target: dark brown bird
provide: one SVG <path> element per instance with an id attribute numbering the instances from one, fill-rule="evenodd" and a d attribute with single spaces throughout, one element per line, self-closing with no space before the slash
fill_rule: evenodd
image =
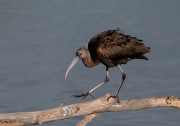
<path id="1" fill-rule="evenodd" d="M 65 81 L 67 76 L 67 75 L 70 70 L 79 59 L 81 59 L 85 66 L 90 68 L 95 66 L 99 64 L 100 63 L 104 64 L 106 67 L 106 77 L 104 81 L 89 91 L 84 93 L 73 95 L 73 97 L 80 97 L 84 98 L 89 95 L 94 98 L 91 94 L 92 92 L 109 81 L 109 79 L 108 68 L 118 66 L 120 70 L 122 73 L 122 80 L 119 86 L 117 91 L 114 96 L 110 96 L 117 99 L 117 103 L 119 100 L 118 95 L 126 76 L 120 65 L 125 64 L 129 61 L 133 59 L 143 59 L 148 60 L 148 58 L 142 54 L 149 53 L 150 51 L 150 47 L 145 46 L 142 42 L 142 40 L 135 38 L 137 37 L 132 37 L 129 35 L 125 35 L 121 33 L 119 28 L 118 28 L 114 30 L 108 30 L 100 33 L 91 38 L 88 44 L 88 50 L 84 47 L 81 48 L 76 51 L 76 56 L 68 68 L 65 75 Z"/>

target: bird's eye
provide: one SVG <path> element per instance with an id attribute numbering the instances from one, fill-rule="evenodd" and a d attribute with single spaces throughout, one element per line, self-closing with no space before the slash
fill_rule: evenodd
<path id="1" fill-rule="evenodd" d="M 81 54 L 83 53 L 79 53 L 79 56 L 83 55 Z"/>

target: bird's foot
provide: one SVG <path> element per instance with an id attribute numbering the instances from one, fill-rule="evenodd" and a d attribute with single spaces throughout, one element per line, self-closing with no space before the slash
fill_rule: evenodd
<path id="1" fill-rule="evenodd" d="M 119 101 L 118 95 L 113 95 L 115 96 L 110 96 L 107 100 L 107 101 L 111 98 L 117 99 L 116 100 L 119 105 L 120 103 L 120 99 Z"/>
<path id="2" fill-rule="evenodd" d="M 94 99 L 95 98 L 91 95 L 92 94 L 88 92 L 90 91 L 84 93 L 73 95 L 71 96 L 75 98 L 82 97 L 82 99 L 83 99 L 89 95 Z"/>

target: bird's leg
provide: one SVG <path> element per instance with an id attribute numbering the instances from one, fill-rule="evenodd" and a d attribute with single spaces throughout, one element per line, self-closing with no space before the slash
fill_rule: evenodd
<path id="1" fill-rule="evenodd" d="M 122 80 L 115 95 L 114 96 L 110 96 L 107 100 L 109 100 L 109 98 L 112 98 L 110 97 L 115 98 L 116 98 L 118 103 L 120 103 L 120 101 L 118 97 L 119 92 L 121 88 L 126 77 L 126 75 L 120 65 L 118 63 L 118 66 L 120 70 L 122 73 Z"/>
<path id="2" fill-rule="evenodd" d="M 89 91 L 84 93 L 73 95 L 71 96 L 77 98 L 78 97 L 82 97 L 83 100 L 86 96 L 90 95 L 93 99 L 94 98 L 91 94 L 93 91 L 105 84 L 109 81 L 109 78 L 108 67 L 106 67 L 106 77 L 104 81 L 104 82 L 101 83 Z"/>

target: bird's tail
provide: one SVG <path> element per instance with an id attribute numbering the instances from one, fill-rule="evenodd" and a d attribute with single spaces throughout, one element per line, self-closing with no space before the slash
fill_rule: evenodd
<path id="1" fill-rule="evenodd" d="M 149 60 L 146 56 L 142 55 L 137 56 L 139 57 L 135 57 L 138 59 L 142 59 Z"/>

